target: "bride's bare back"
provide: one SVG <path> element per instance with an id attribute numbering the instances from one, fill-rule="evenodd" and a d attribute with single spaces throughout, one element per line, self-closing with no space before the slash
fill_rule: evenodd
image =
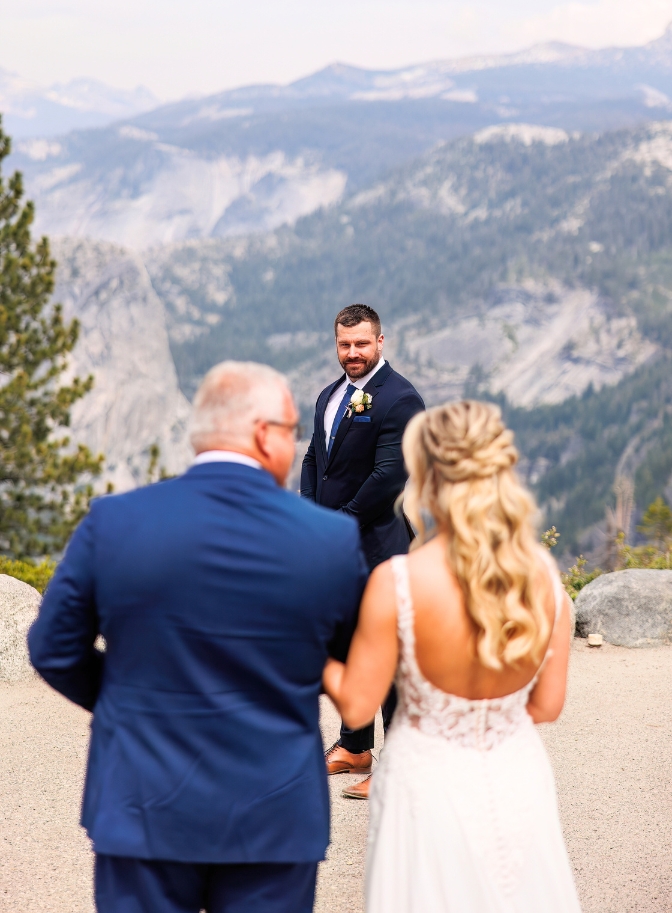
<path id="1" fill-rule="evenodd" d="M 521 689 L 533 679 L 538 670 L 538 665 L 528 660 L 515 669 L 506 667 L 499 671 L 486 668 L 477 657 L 475 627 L 467 612 L 461 590 L 447 563 L 445 537 L 439 536 L 408 555 L 408 566 L 415 621 L 416 659 L 422 675 L 433 685 L 446 692 L 474 700 L 500 697 Z M 396 672 L 399 656 L 396 589 L 390 561 L 376 568 L 369 581 L 363 598 L 358 627 L 353 640 L 346 667 L 334 661 L 327 662 L 324 679 L 325 688 L 335 701 L 347 726 L 358 728 L 369 723 L 388 691 Z M 555 624 L 555 597 L 548 569 L 539 554 L 535 581 L 551 626 L 550 638 L 543 648 L 547 656 L 528 704 L 528 711 L 535 722 L 557 720 L 564 703 L 570 636 L 570 615 L 568 597 Z"/>
<path id="2" fill-rule="evenodd" d="M 471 700 L 498 698 L 519 691 L 534 680 L 543 656 L 547 656 L 531 694 L 527 709 L 535 721 L 556 719 L 564 702 L 569 646 L 569 610 L 566 595 L 557 620 L 555 590 L 561 591 L 560 583 L 535 538 L 532 522 L 534 503 L 512 470 L 518 458 L 511 432 L 502 424 L 500 409 L 491 404 L 467 401 L 446 404 L 416 415 L 406 429 L 403 442 L 404 457 L 410 476 L 403 503 L 424 544 L 410 553 L 407 561 L 415 634 L 415 658 L 420 672 L 436 689 Z M 325 668 L 324 683 L 348 726 L 357 728 L 370 722 L 394 678 L 399 656 L 397 629 L 397 597 L 392 566 L 388 560 L 374 570 L 366 590 L 346 667 L 330 661 Z M 440 534 L 426 542 L 424 511 L 428 512 Z M 453 573 L 447 556 L 459 554 L 459 574 Z M 468 611 L 460 584 L 469 587 L 470 601 Z M 504 587 L 511 588 L 504 599 L 500 596 Z"/>
<path id="3" fill-rule="evenodd" d="M 479 699 L 500 697 L 520 689 L 532 679 L 537 671 L 537 665 L 529 660 L 516 669 L 504 667 L 501 671 L 489 669 L 482 665 L 476 653 L 476 629 L 467 611 L 462 591 L 446 560 L 446 540 L 444 536 L 438 536 L 411 554 L 408 559 L 410 586 L 415 618 L 416 657 L 421 673 L 434 686 L 444 691 L 471 699 Z M 555 614 L 555 599 L 548 575 L 540 560 L 536 584 L 550 623 L 549 640 Z M 545 654 L 549 641 L 542 647 Z"/>

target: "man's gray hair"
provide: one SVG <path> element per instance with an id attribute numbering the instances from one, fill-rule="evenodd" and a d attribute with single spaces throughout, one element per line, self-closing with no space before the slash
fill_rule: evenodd
<path id="1" fill-rule="evenodd" d="M 285 397 L 288 386 L 284 376 L 269 366 L 252 362 L 225 361 L 212 368 L 205 377 L 195 396 L 191 435 L 191 444 L 197 452 L 226 444 L 247 444 L 251 440 L 255 424 L 258 420 L 283 421 Z"/>

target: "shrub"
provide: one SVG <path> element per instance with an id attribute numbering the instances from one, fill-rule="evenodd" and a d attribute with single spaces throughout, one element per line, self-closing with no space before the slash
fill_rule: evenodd
<path id="1" fill-rule="evenodd" d="M 638 529 L 653 546 L 658 553 L 668 552 L 672 546 L 672 510 L 662 498 L 658 497 L 647 509 L 642 518 L 642 522 Z"/>
<path id="2" fill-rule="evenodd" d="M 591 571 L 586 570 L 587 561 L 582 555 L 576 559 L 576 563 L 565 573 L 560 576 L 567 592 L 574 601 L 579 592 L 590 582 L 603 573 L 601 569 L 597 568 Z"/>
<path id="3" fill-rule="evenodd" d="M 28 584 L 43 593 L 53 574 L 57 564 L 52 560 L 47 558 L 36 564 L 24 561 L 9 558 L 5 556 L 0 556 L 0 573 L 16 578 Z"/>

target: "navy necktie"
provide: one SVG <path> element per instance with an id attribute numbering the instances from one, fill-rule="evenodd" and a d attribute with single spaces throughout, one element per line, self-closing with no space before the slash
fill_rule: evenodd
<path id="1" fill-rule="evenodd" d="M 348 384 L 346 390 L 335 415 L 330 434 L 327 452 L 327 457 L 329 458 L 338 429 L 341 422 L 344 416 L 352 396 L 357 388 L 352 384 Z"/>

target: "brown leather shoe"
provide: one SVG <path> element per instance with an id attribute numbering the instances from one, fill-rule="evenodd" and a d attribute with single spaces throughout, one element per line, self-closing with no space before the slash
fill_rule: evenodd
<path id="1" fill-rule="evenodd" d="M 365 773 L 370 773 L 372 765 L 372 754 L 370 750 L 357 754 L 351 753 L 345 749 L 336 742 L 325 754 L 328 775 L 344 773 L 356 774 Z"/>
<path id="2" fill-rule="evenodd" d="M 349 788 L 342 790 L 342 794 L 344 797 L 356 799 L 368 799 L 372 778 L 371 774 L 366 779 L 355 785 Z"/>

